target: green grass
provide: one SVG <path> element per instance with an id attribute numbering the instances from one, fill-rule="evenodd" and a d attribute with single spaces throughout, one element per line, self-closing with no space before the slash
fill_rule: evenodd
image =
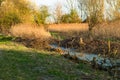
<path id="1" fill-rule="evenodd" d="M 16 38 L 14 38 L 10 36 L 5 36 L 1 34 L 0 35 L 0 43 L 5 43 L 10 42 L 15 39 Z"/>
<path id="2" fill-rule="evenodd" d="M 2 43 L 0 40 L 0 80 L 104 80 L 102 79 L 107 80 L 108 75 L 107 72 L 95 70 L 90 67 L 90 66 L 83 63 L 79 63 L 79 64 L 73 62 L 54 52 L 43 51 L 39 51 L 34 49 L 28 48 L 22 45 L 12 42 L 9 39 L 7 42 L 3 40 L 2 39 Z M 83 79 L 85 78 L 90 78 L 88 79 Z"/>

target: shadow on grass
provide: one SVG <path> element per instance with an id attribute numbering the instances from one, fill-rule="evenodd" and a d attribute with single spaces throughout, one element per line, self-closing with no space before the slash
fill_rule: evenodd
<path id="1" fill-rule="evenodd" d="M 14 38 L 10 36 L 6 36 L 0 35 L 0 42 L 3 42 L 12 41 Z"/>
<path id="2" fill-rule="evenodd" d="M 81 75 L 80 69 L 79 71 L 76 67 L 77 65 L 75 63 L 69 62 L 65 59 L 59 55 L 43 53 L 35 52 L 37 51 L 33 52 L 25 51 L 9 50 L 0 50 L 0 79 L 3 80 L 73 80 L 77 79 L 79 80 L 81 79 L 80 75 L 84 76 L 83 75 L 82 73 Z"/>
<path id="3" fill-rule="evenodd" d="M 101 75 L 99 75 L 103 73 L 104 72 L 99 73 L 101 72 L 95 73 L 97 72 L 93 70 L 89 67 L 84 64 L 81 63 L 79 64 L 74 63 L 64 58 L 59 55 L 54 54 L 56 53 L 43 52 L 31 51 L 27 51 L 9 50 L 4 49 L 0 50 L 0 79 L 3 80 L 101 80 L 100 76 L 101 77 L 105 78 Z M 85 72 L 90 72 L 86 74 Z M 88 79 L 83 79 L 86 78 Z M 82 69 L 81 67 L 82 65 Z M 83 67 L 84 65 L 84 69 Z M 105 75 L 104 73 L 103 75 Z"/>

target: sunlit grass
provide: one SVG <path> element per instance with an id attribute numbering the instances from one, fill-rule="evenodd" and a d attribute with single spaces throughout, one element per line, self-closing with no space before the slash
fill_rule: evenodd
<path id="1" fill-rule="evenodd" d="M 89 32 L 89 27 L 87 23 L 84 23 L 80 24 L 53 24 L 49 25 L 48 29 L 49 29 L 50 32 L 54 32 L 56 33 L 52 35 L 54 36 L 55 35 L 59 36 L 58 32 L 59 33 L 63 33 L 62 36 L 69 37 L 76 36 L 80 36 L 86 38 L 88 38 Z M 115 41 L 113 40 L 117 40 L 119 39 L 120 41 L 120 26 L 119 28 L 120 24 L 120 21 L 113 21 L 115 22 L 106 23 L 102 23 L 95 26 L 94 27 L 92 32 L 93 34 L 92 33 L 93 38 L 97 39 L 108 40 Z"/>
<path id="2" fill-rule="evenodd" d="M 48 29 L 51 31 L 60 32 L 64 32 L 75 31 L 79 32 L 77 31 L 88 31 L 88 24 L 87 23 L 83 24 L 80 24 L 74 23 L 72 24 L 53 24 L 49 25 Z"/>

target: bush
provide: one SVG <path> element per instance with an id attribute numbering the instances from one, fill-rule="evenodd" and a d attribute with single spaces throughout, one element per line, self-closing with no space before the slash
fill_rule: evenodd
<path id="1" fill-rule="evenodd" d="M 2 32 L 7 31 L 9 30 L 11 26 L 17 24 L 21 22 L 20 18 L 19 17 L 16 13 L 9 13 L 5 14 L 1 19 L 0 17 L 0 28 Z"/>
<path id="2" fill-rule="evenodd" d="M 0 7 L 1 5 L 4 0 L 0 0 Z"/>
<path id="3" fill-rule="evenodd" d="M 61 22 L 64 23 L 79 23 L 83 21 L 80 19 L 78 14 L 76 10 L 75 9 L 71 9 L 71 10 L 70 14 L 66 14 L 61 17 Z"/>
<path id="4" fill-rule="evenodd" d="M 34 20 L 36 24 L 40 25 L 41 24 L 45 24 L 46 23 L 46 19 L 49 15 L 48 8 L 47 6 L 41 6 L 40 9 L 40 11 L 34 14 Z"/>

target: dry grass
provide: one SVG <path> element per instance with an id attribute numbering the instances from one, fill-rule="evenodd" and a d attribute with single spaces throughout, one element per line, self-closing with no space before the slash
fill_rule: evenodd
<path id="1" fill-rule="evenodd" d="M 72 24 L 53 24 L 49 25 L 48 29 L 51 31 L 60 32 L 64 32 L 75 31 L 79 32 L 77 31 L 88 31 L 88 24 L 84 23 L 86 24 L 80 24 L 74 23 Z"/>
<path id="2" fill-rule="evenodd" d="M 110 39 L 108 38 L 113 39 L 120 39 L 120 22 L 118 21 L 114 22 L 112 22 L 108 24 L 108 23 L 101 24 L 96 26 L 93 30 L 94 34 L 93 36 L 95 37 L 105 39 L 106 38 Z"/>
<path id="3" fill-rule="evenodd" d="M 88 37 L 89 31 L 88 32 L 89 27 L 87 23 L 79 24 L 74 24 L 76 23 L 72 24 L 53 24 L 49 25 L 48 30 L 49 28 L 49 31 L 59 32 L 64 33 L 62 35 L 66 37 L 79 36 L 86 38 Z M 114 40 L 119 39 L 120 39 L 120 21 L 113 21 L 115 22 L 104 23 L 96 25 L 93 29 L 93 36 L 94 38 L 107 39 L 116 39 Z"/>
<path id="4" fill-rule="evenodd" d="M 51 37 L 50 33 L 46 31 L 43 27 L 35 26 L 37 25 L 27 24 L 18 24 L 20 25 L 16 25 L 11 28 L 10 31 L 13 36 L 18 37 L 30 39 L 41 38 L 47 38 Z"/>

